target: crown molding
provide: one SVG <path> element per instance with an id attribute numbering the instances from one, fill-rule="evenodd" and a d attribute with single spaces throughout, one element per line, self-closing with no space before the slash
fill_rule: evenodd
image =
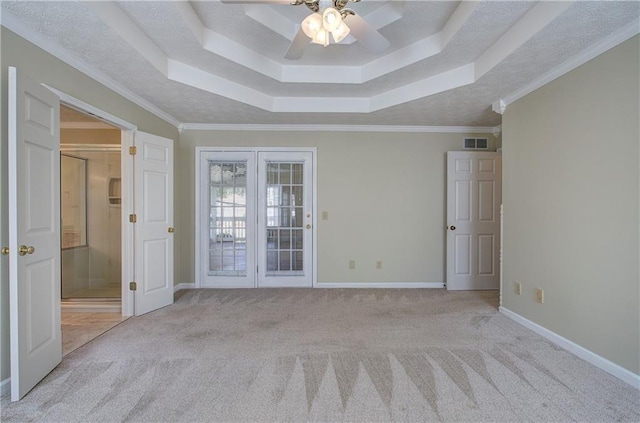
<path id="1" fill-rule="evenodd" d="M 186 64 L 166 56 L 158 46 L 114 3 L 91 3 L 90 8 L 125 41 L 169 80 L 178 82 L 270 112 L 311 113 L 369 113 L 474 83 L 558 16 L 573 2 L 541 2 L 536 5 L 490 48 L 475 61 L 369 97 L 308 97 L 274 96 L 259 89 L 243 85 L 215 74 Z M 204 40 L 205 47 L 212 44 L 219 47 L 228 44 L 229 40 L 204 27 L 189 3 L 177 3 L 180 13 L 196 37 Z M 451 38 L 478 5 L 472 2 L 463 6 L 447 26 L 446 36 Z M 411 47 L 419 46 L 422 53 L 435 54 L 442 43 L 441 34 L 434 37 L 426 37 L 427 45 L 422 45 L 422 41 L 411 45 Z M 260 60 L 255 64 L 253 56 L 251 69 L 256 70 L 262 68 L 274 70 L 276 62 Z M 229 48 L 222 49 L 234 51 L 242 56 L 247 49 L 234 44 Z M 215 37 L 213 44 L 209 39 L 213 33 Z M 233 61 L 238 62 L 228 55 L 222 55 Z M 384 68 L 385 61 L 376 63 Z M 346 72 L 338 72 L 344 77 Z M 408 53 L 408 57 L 417 58 Z"/>
<path id="2" fill-rule="evenodd" d="M 453 126 L 411 126 L 389 125 L 315 125 L 293 124 L 212 124 L 190 123 L 183 123 L 179 128 L 181 132 L 188 130 L 211 131 L 278 131 L 289 132 L 293 131 L 306 132 L 356 132 L 405 133 L 485 133 L 492 134 L 496 127 Z"/>
<path id="3" fill-rule="evenodd" d="M 635 20 L 611 34 L 607 37 L 591 46 L 552 69 L 537 79 L 515 91 L 501 98 L 492 104 L 492 108 L 494 112 L 501 114 L 506 110 L 507 106 L 523 97 L 571 71 L 640 33 L 640 18 Z"/>
<path id="4" fill-rule="evenodd" d="M 126 42 L 169 80 L 181 83 L 271 112 L 348 113 L 368 113 L 439 93 L 476 82 L 478 77 L 492 69 L 498 62 L 516 49 L 534 34 L 535 30 L 524 28 L 531 22 L 536 22 L 535 28 L 539 28 L 551 21 L 566 8 L 565 4 L 558 6 L 551 2 L 541 2 L 528 12 L 523 19 L 514 25 L 509 32 L 520 36 L 507 40 L 503 36 L 474 62 L 368 97 L 319 97 L 313 98 L 281 96 L 273 96 L 258 89 L 245 86 L 170 58 L 114 3 L 90 3 L 89 7 Z M 181 123 L 69 53 L 66 49 L 58 46 L 31 30 L 17 32 L 28 36 L 31 41 L 120 94 L 179 128 Z M 455 34 L 477 6 L 477 2 L 464 3 L 456 9 L 455 17 L 447 24 L 446 39 Z M 206 40 L 208 32 L 187 3 L 177 3 L 183 17 L 191 26 L 195 36 Z M 434 53 L 443 40 L 439 34 L 436 38 L 428 37 L 428 47 L 419 43 L 422 50 Z M 14 25 L 17 29 L 23 25 Z"/>
<path id="5" fill-rule="evenodd" d="M 22 23 L 9 12 L 3 8 L 0 14 L 0 25 L 6 28 L 72 67 L 142 108 L 168 123 L 176 127 L 180 127 L 180 122 L 175 118 L 139 96 L 88 64 L 59 45 L 47 39 L 43 36 Z"/>

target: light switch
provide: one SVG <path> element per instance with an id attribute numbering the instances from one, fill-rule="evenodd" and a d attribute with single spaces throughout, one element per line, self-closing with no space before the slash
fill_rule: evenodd
<path id="1" fill-rule="evenodd" d="M 321 215 L 322 220 L 328 220 L 328 211 L 323 211 L 322 210 Z"/>

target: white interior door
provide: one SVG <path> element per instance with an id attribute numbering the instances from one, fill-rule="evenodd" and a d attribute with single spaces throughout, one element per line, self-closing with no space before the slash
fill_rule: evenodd
<path id="1" fill-rule="evenodd" d="M 16 401 L 20 399 L 61 362 L 62 352 L 60 306 L 60 206 L 59 99 L 55 94 L 21 74 L 17 69 L 9 67 L 9 150 L 8 162 L 9 198 L 9 249 L 11 400 Z"/>
<path id="2" fill-rule="evenodd" d="M 258 273 L 257 286 L 262 287 L 311 287 L 313 279 L 312 273 L 313 257 L 313 213 L 312 152 L 287 152 L 258 152 Z"/>
<path id="3" fill-rule="evenodd" d="M 173 140 L 141 132 L 136 132 L 135 141 L 137 150 L 134 163 L 134 206 L 136 217 L 134 236 L 135 247 L 134 270 L 136 284 L 134 309 L 137 316 L 173 303 L 174 280 L 173 275 L 174 270 L 173 257 L 174 253 L 173 226 Z"/>
<path id="4" fill-rule="evenodd" d="M 204 152 L 199 155 L 199 215 L 200 225 L 198 247 L 200 258 L 200 286 L 205 287 L 237 287 L 250 288 L 255 286 L 255 238 L 256 219 L 255 205 L 256 169 L 254 152 Z"/>
<path id="5" fill-rule="evenodd" d="M 501 202 L 502 185 L 501 180 L 502 171 L 501 154 L 493 152 L 448 152 L 447 159 L 447 290 L 478 290 L 499 289 L 499 259 L 500 219 L 499 210 Z"/>

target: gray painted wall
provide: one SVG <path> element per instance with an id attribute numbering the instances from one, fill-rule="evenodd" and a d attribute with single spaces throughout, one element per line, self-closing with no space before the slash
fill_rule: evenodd
<path id="1" fill-rule="evenodd" d="M 176 207 L 177 219 L 176 235 L 179 246 L 176 264 L 183 279 L 175 282 L 195 282 L 194 246 L 195 146 L 252 147 L 317 147 L 318 177 L 317 185 L 318 213 L 328 211 L 329 220 L 318 219 L 318 282 L 445 282 L 446 151 L 462 150 L 462 139 L 473 134 L 318 132 L 186 131 L 182 133 L 176 156 Z M 491 148 L 495 148 L 496 139 L 490 134 L 475 134 L 489 138 Z M 347 262 L 352 259 L 356 261 L 356 270 L 349 270 Z M 376 260 L 383 260 L 382 270 L 375 270 Z"/>
<path id="2" fill-rule="evenodd" d="M 179 136 L 178 130 L 174 127 L 52 56 L 3 27 L 0 33 L 1 68 L 0 103 L 0 140 L 0 188 L 1 234 L 0 243 L 3 247 L 8 244 L 7 191 L 7 101 L 8 67 L 12 65 L 34 80 L 45 83 L 63 92 L 136 125 L 140 130 L 177 140 Z M 5 380 L 10 374 L 9 337 L 8 276 L 7 257 L 0 256 L 0 308 L 0 380 Z"/>
<path id="3" fill-rule="evenodd" d="M 639 248 L 639 122 L 640 118 L 639 99 L 639 40 L 637 36 L 508 106 L 503 118 L 504 183 L 503 187 L 504 227 L 503 303 L 510 310 L 542 326 L 635 373 L 640 373 Z M 534 288 L 545 290 L 545 304 L 536 304 Z M 514 295 L 514 281 L 523 282 L 522 296 Z"/>

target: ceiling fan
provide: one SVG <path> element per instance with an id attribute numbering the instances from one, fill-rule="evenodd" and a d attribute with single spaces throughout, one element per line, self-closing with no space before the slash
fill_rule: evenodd
<path id="1" fill-rule="evenodd" d="M 350 34 L 368 50 L 373 53 L 381 53 L 390 46 L 390 42 L 353 10 L 345 7 L 350 2 L 358 2 L 362 0 L 294 0 L 288 4 L 296 6 L 305 5 L 313 12 L 303 20 L 298 32 L 292 41 L 284 57 L 291 60 L 296 60 L 302 57 L 307 46 L 311 43 L 327 46 L 332 43 L 339 43 Z M 279 0 L 222 0 L 223 3 L 283 3 Z"/>

